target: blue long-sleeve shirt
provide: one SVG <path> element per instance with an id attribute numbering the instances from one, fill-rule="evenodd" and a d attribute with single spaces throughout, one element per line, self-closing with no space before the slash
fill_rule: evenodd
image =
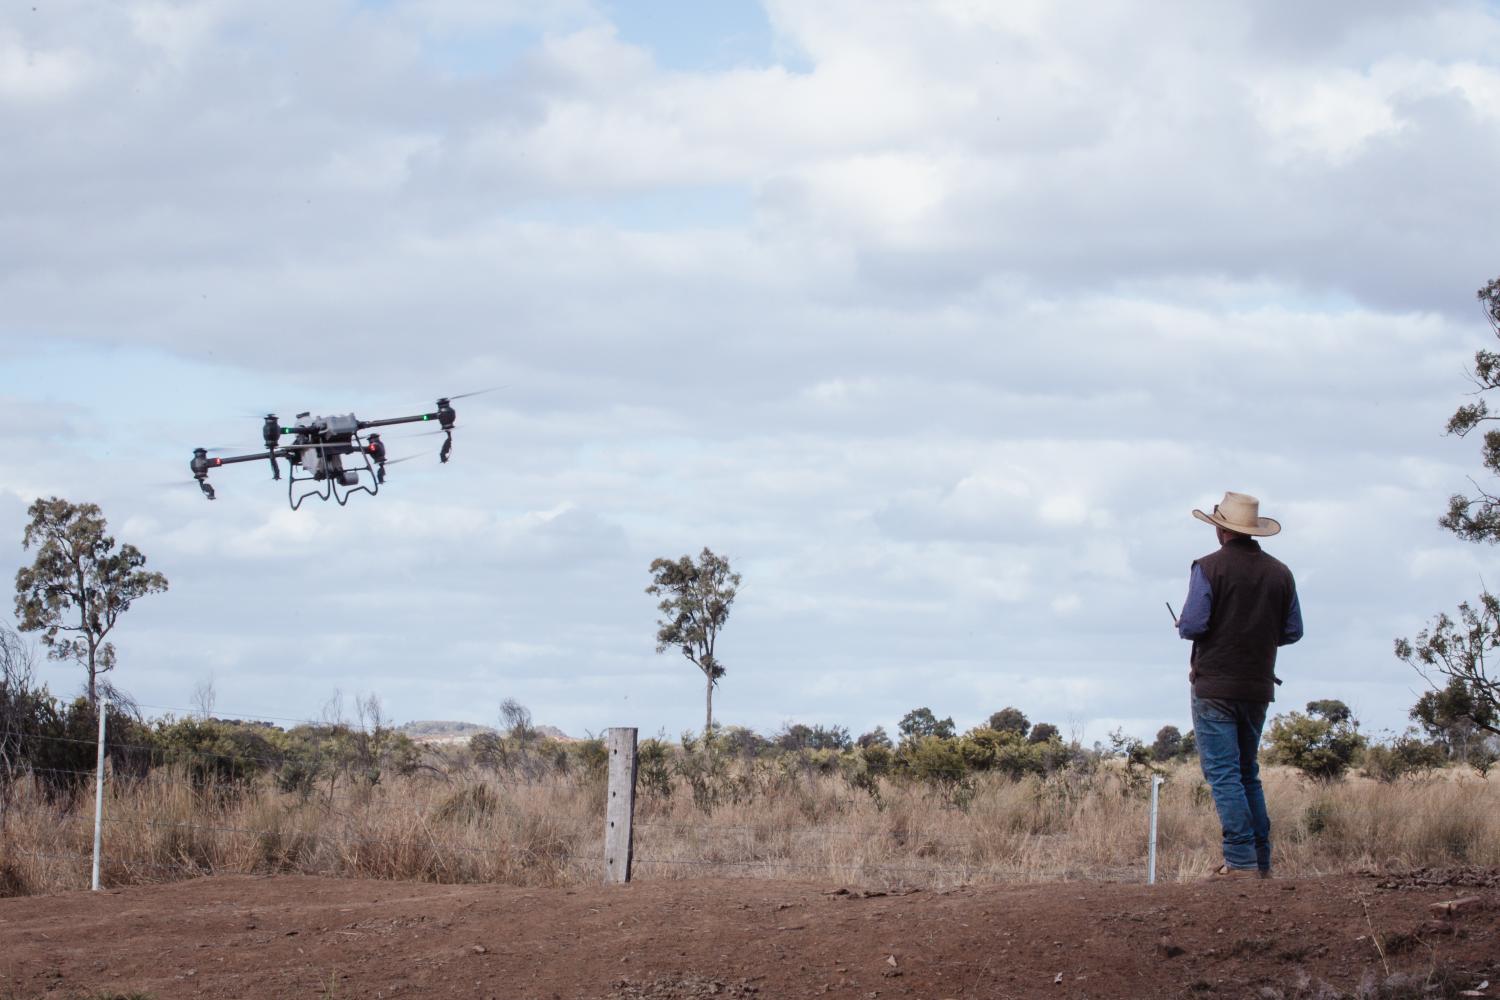
<path id="1" fill-rule="evenodd" d="M 1200 567 L 1194 563 L 1191 571 L 1188 594 L 1178 621 L 1178 630 L 1181 638 L 1192 640 L 1200 639 L 1207 633 L 1212 611 L 1212 592 L 1208 579 Z M 1303 637 L 1304 629 L 1298 596 L 1294 593 L 1278 645 L 1286 645 L 1297 642 Z"/>

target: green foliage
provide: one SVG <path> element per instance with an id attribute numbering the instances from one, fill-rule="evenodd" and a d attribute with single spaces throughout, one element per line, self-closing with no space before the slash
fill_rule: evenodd
<path id="1" fill-rule="evenodd" d="M 262 773 L 279 768 L 286 758 L 269 736 L 268 727 L 250 726 L 211 719 L 189 718 L 175 721 L 170 719 L 158 722 L 153 733 L 153 763 L 179 766 L 187 773 L 196 788 L 212 784 L 221 789 L 246 785 Z"/>
<path id="2" fill-rule="evenodd" d="M 1344 702 L 1336 699 L 1324 699 L 1307 702 L 1306 711 L 1308 715 L 1323 719 L 1333 724 L 1348 722 L 1352 717 L 1352 712 Z"/>
<path id="3" fill-rule="evenodd" d="M 1180 731 L 1176 726 L 1166 725 L 1159 730 L 1151 746 L 1151 756 L 1153 761 L 1164 762 L 1181 757 L 1184 740 Z"/>
<path id="4" fill-rule="evenodd" d="M 1024 738 L 1030 729 L 1030 722 L 1022 711 L 1013 707 L 1005 707 L 991 715 L 988 720 L 988 728 L 996 731 L 1016 734 Z"/>
<path id="5" fill-rule="evenodd" d="M 27 648 L 14 631 L 0 628 L 0 810 L 15 780 L 30 772 L 48 796 L 62 801 L 88 784 L 97 762 L 98 713 L 83 697 L 67 703 L 53 697 L 45 687 L 36 685 Z M 106 753 L 115 776 L 125 781 L 146 773 L 151 765 L 150 730 L 118 702 L 111 702 L 108 709 Z"/>
<path id="6" fill-rule="evenodd" d="M 806 749 L 844 751 L 852 748 L 854 744 L 847 728 L 835 725 L 827 727 L 820 725 L 809 726 L 801 723 L 785 725 L 772 742 L 778 749 L 795 751 Z"/>
<path id="7" fill-rule="evenodd" d="M 649 738 L 639 743 L 637 749 L 638 780 L 645 792 L 665 798 L 670 798 L 672 791 L 672 756 L 670 746 L 665 740 L 658 738 Z"/>
<path id="8" fill-rule="evenodd" d="M 889 768 L 895 760 L 894 748 L 888 740 L 884 742 L 872 742 L 868 744 L 862 744 L 859 750 L 859 756 L 867 765 L 870 770 L 884 770 Z"/>
<path id="9" fill-rule="evenodd" d="M 1412 729 L 1388 743 L 1374 743 L 1365 748 L 1360 769 L 1365 776 L 1384 782 L 1393 782 L 1401 778 L 1425 776 L 1447 764 L 1447 754 L 1444 747 L 1423 741 Z"/>
<path id="10" fill-rule="evenodd" d="M 966 775 L 971 768 L 964 756 L 962 744 L 956 738 L 933 735 L 924 735 L 903 741 L 896 754 L 896 763 L 909 775 L 918 779 L 934 781 L 951 781 Z"/>
<path id="11" fill-rule="evenodd" d="M 659 558 L 650 563 L 651 582 L 645 593 L 662 598 L 657 607 L 663 616 L 657 621 L 656 650 L 659 654 L 673 647 L 703 672 L 706 679 L 706 733 L 712 730 L 712 690 L 727 671 L 715 653 L 719 633 L 726 623 L 741 581 L 740 575 L 732 571 L 728 559 L 717 555 L 705 546 L 696 563 L 686 554 L 677 560 Z"/>
<path id="12" fill-rule="evenodd" d="M 1497 723 L 1495 707 L 1481 698 L 1476 697 L 1472 686 L 1460 677 L 1453 677 L 1444 688 L 1431 690 L 1421 696 L 1409 713 L 1431 740 L 1443 749 L 1451 759 L 1468 762 L 1489 752 L 1484 740 L 1484 731 L 1493 729 Z"/>
<path id="13" fill-rule="evenodd" d="M 1488 673 L 1484 654 L 1500 645 L 1500 601 L 1486 591 L 1474 605 L 1460 604 L 1457 623 L 1442 613 L 1413 643 L 1403 638 L 1395 640 L 1395 653 L 1437 687 L 1428 672 L 1434 669 L 1450 681 L 1441 688 L 1447 691 L 1455 679 L 1466 687 L 1463 697 L 1472 701 L 1470 720 L 1475 728 L 1500 736 L 1500 684 Z M 1476 483 L 1476 497 L 1454 494 L 1439 524 L 1465 540 L 1493 543 L 1500 540 L 1500 498 Z M 1500 353 L 1483 349 L 1476 352 L 1471 377 L 1477 397 L 1500 387 Z M 1483 423 L 1500 419 L 1490 413 L 1484 398 L 1460 406 L 1447 423 L 1447 433 L 1463 437 Z M 1494 334 L 1500 338 L 1500 278 L 1492 279 L 1476 293 Z M 1492 474 L 1500 473 L 1500 430 L 1492 428 L 1484 433 L 1480 463 Z M 1442 706 L 1431 705 L 1434 722 Z M 1459 740 L 1467 752 L 1468 739 Z"/>
<path id="14" fill-rule="evenodd" d="M 930 708 L 920 707 L 910 711 L 898 722 L 898 729 L 903 743 L 930 737 L 949 739 L 956 735 L 955 725 L 951 717 L 938 720 Z"/>
<path id="15" fill-rule="evenodd" d="M 1440 520 L 1441 525 L 1466 540 L 1488 542 L 1500 541 L 1500 499 L 1480 487 L 1475 497 L 1456 494 L 1450 497 L 1448 510 Z M 1486 399 L 1480 398 L 1473 402 L 1462 404 L 1448 420 L 1446 432 L 1464 438 L 1481 424 L 1498 419 L 1489 412 Z M 1500 354 L 1481 348 L 1475 355 L 1471 378 L 1478 396 L 1500 387 Z M 1478 291 L 1477 296 L 1496 335 L 1500 337 L 1500 279 L 1495 279 Z M 1492 429 L 1484 433 L 1481 448 L 1481 464 L 1491 473 L 1500 473 L 1500 432 Z"/>
<path id="16" fill-rule="evenodd" d="M 1341 779 L 1365 746 L 1365 738 L 1358 733 L 1356 719 L 1344 718 L 1336 722 L 1327 718 L 1293 712 L 1273 719 L 1266 736 L 1272 763 L 1292 766 L 1311 778 L 1321 781 L 1331 781 Z"/>
<path id="17" fill-rule="evenodd" d="M 687 784 L 695 805 L 706 814 L 712 813 L 719 805 L 736 803 L 748 793 L 751 787 L 744 769 L 731 767 L 731 759 L 728 755 L 713 752 L 695 753 L 685 747 L 685 752 L 675 760 L 675 771 Z"/>
<path id="18" fill-rule="evenodd" d="M 38 632 L 52 659 L 78 661 L 87 671 L 87 696 L 91 705 L 97 702 L 98 676 L 116 667 L 115 648 L 106 638 L 137 598 L 169 589 L 165 575 L 143 569 L 147 558 L 131 544 L 117 546 L 97 505 L 74 504 L 54 496 L 48 500 L 37 499 L 27 510 L 31 519 L 23 533 L 23 550 L 37 550 L 32 564 L 17 571 L 15 582 L 15 609 L 21 631 Z"/>
<path id="19" fill-rule="evenodd" d="M 879 746 L 890 750 L 895 746 L 883 726 L 877 725 L 874 729 L 863 734 L 856 741 L 858 746 L 863 749 Z"/>
<path id="20" fill-rule="evenodd" d="M 773 743 L 747 727 L 735 725 L 715 728 L 713 746 L 716 752 L 721 752 L 744 759 L 755 758 L 772 747 Z"/>
<path id="21" fill-rule="evenodd" d="M 912 778 L 930 783 L 939 789 L 952 804 L 962 807 L 972 800 L 974 785 L 970 767 L 964 756 L 963 742 L 949 736 L 926 735 L 904 740 L 896 753 L 896 765 L 904 773 Z"/>
<path id="22" fill-rule="evenodd" d="M 1448 679 L 1440 694 L 1424 707 L 1434 724 L 1462 717 L 1476 729 L 1500 736 L 1500 681 L 1489 674 L 1486 657 L 1500 645 L 1500 599 L 1486 591 L 1473 606 L 1466 602 L 1459 605 L 1457 621 L 1440 613 L 1430 627 L 1420 632 L 1414 643 L 1402 638 L 1395 641 L 1394 654 L 1427 678 L 1433 671 Z"/>
<path id="23" fill-rule="evenodd" d="M 985 726 L 970 731 L 958 742 L 960 754 L 969 768 L 976 771 L 996 771 L 1014 779 L 1051 774 L 1066 765 L 1072 755 L 1057 737 L 1043 741 L 1032 741 L 1017 730 L 1000 731 Z"/>
<path id="24" fill-rule="evenodd" d="M 1032 742 L 1042 743 L 1052 740 L 1060 740 L 1061 736 L 1060 731 L 1056 725 L 1049 723 L 1044 722 L 1033 725 L 1027 738 Z"/>
<path id="25" fill-rule="evenodd" d="M 598 776 L 605 773 L 608 767 L 609 753 L 603 738 L 588 738 L 574 743 L 566 748 L 569 758 L 587 774 Z"/>

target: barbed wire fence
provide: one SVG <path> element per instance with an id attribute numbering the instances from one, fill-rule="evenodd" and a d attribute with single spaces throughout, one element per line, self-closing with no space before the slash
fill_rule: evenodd
<path id="1" fill-rule="evenodd" d="M 1154 881 L 1157 780 L 1151 783 L 1151 840 L 1140 830 L 1141 863 L 1023 870 L 991 858 L 974 859 L 975 841 L 912 831 L 897 837 L 908 856 L 890 859 L 891 833 L 810 818 L 806 827 L 712 822 L 710 809 L 694 823 L 634 821 L 637 790 L 637 730 L 621 728 L 607 731 L 608 781 L 600 826 L 533 830 L 524 842 L 505 836 L 474 844 L 487 828 L 480 822 L 459 833 L 437 831 L 419 814 L 397 831 L 354 791 L 340 798 L 333 793 L 342 759 L 318 744 L 299 765 L 311 774 L 333 773 L 327 796 L 306 795 L 302 812 L 242 811 L 234 790 L 287 765 L 287 756 L 158 746 L 110 739 L 102 725 L 100 738 L 33 734 L 28 740 L 96 754 L 96 768 L 27 766 L 22 774 L 46 789 L 62 789 L 51 830 L 16 831 L 4 814 L 12 795 L 0 796 L 0 878 L 9 859 L 26 859 L 48 884 L 79 888 L 232 873 L 415 878 L 433 881 L 493 881 L 541 884 L 630 881 L 643 871 L 648 878 L 705 875 L 812 879 L 906 887 L 1035 880 L 1040 878 Z M 487 772 L 481 784 L 531 794 L 559 792 L 567 782 L 559 774 L 518 776 Z M 968 768 L 928 768 L 929 778 L 962 782 L 974 776 Z M 832 838 L 844 838 L 844 856 L 816 857 Z M 892 776 L 890 763 L 864 762 L 861 769 L 874 777 Z M 129 791 L 149 787 L 155 800 L 125 804 Z M 80 803 L 84 790 L 93 791 L 93 816 L 83 816 Z M 494 805 L 475 800 L 476 815 L 489 815 Z M 239 722 L 296 721 L 244 715 Z M 85 819 L 92 823 L 93 843 L 89 849 Z"/>

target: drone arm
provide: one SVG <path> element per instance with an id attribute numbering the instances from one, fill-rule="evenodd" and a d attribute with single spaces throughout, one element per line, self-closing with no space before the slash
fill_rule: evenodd
<path id="1" fill-rule="evenodd" d="M 286 457 L 289 449 L 276 449 L 248 455 L 224 457 L 212 457 L 206 459 L 208 468 L 214 468 L 219 466 L 267 460 L 279 457 Z"/>
<path id="2" fill-rule="evenodd" d="M 372 428 L 436 420 L 440 420 L 440 413 L 436 411 L 430 413 L 401 417 L 372 420 L 360 420 L 358 424 L 360 429 Z"/>
<path id="3" fill-rule="evenodd" d="M 452 448 L 452 434 L 456 420 L 456 413 L 448 397 L 437 400 L 437 409 L 433 412 L 405 417 L 391 418 L 379 420 L 358 421 L 361 429 L 411 423 L 425 422 L 436 420 L 445 434 L 445 440 L 440 450 L 440 462 L 445 463 L 449 460 Z"/>

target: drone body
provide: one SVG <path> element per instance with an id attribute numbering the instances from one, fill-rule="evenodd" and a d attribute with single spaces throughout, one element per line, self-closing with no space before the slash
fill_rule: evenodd
<path id="1" fill-rule="evenodd" d="M 213 501 L 216 492 L 207 479 L 210 470 L 226 465 L 269 460 L 275 481 L 281 479 L 279 460 L 288 462 L 288 502 L 294 511 L 308 498 L 335 499 L 342 507 L 354 493 L 364 492 L 375 496 L 385 481 L 387 460 L 385 447 L 378 432 L 365 434 L 373 428 L 403 424 L 436 421 L 445 438 L 438 456 L 443 464 L 449 460 L 456 414 L 449 397 L 442 397 L 432 412 L 386 419 L 360 420 L 353 413 L 315 417 L 301 412 L 291 426 L 283 426 L 275 414 L 267 414 L 263 426 L 264 452 L 227 457 L 209 457 L 207 448 L 196 448 L 189 468 L 206 498 Z M 291 435 L 291 441 L 283 443 L 281 438 Z"/>

